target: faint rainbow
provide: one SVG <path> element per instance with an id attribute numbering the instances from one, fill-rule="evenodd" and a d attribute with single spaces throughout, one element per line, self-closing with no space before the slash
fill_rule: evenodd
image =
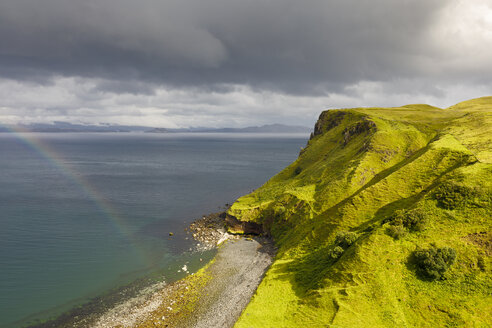
<path id="1" fill-rule="evenodd" d="M 116 209 L 108 202 L 104 196 L 79 174 L 54 150 L 47 144 L 35 137 L 35 135 L 19 127 L 14 128 L 2 125 L 2 127 L 9 131 L 8 133 L 13 135 L 24 144 L 34 151 L 48 162 L 55 167 L 67 178 L 74 184 L 78 186 L 83 192 L 110 221 L 117 230 L 123 235 L 142 258 L 147 266 L 152 266 L 152 261 L 145 251 L 140 248 L 138 242 L 134 237 L 134 233 L 127 229 L 123 220 Z"/>

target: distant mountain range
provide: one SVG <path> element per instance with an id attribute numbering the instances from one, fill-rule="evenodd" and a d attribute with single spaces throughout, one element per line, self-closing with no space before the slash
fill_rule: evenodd
<path id="1" fill-rule="evenodd" d="M 57 121 L 52 124 L 42 123 L 24 124 L 5 126 L 0 130 L 0 132 L 20 131 L 25 132 L 48 132 L 53 133 L 76 132 L 144 132 L 153 128 L 138 126 L 112 125 L 108 124 L 100 125 L 96 125 L 74 124 L 66 122 L 59 122 Z"/>
<path id="2" fill-rule="evenodd" d="M 103 125 L 94 125 L 74 124 L 66 122 L 54 122 L 53 124 L 39 123 L 5 126 L 0 126 L 0 132 L 20 131 L 27 132 L 46 132 L 55 133 L 78 132 L 134 132 L 157 133 L 245 133 L 307 133 L 311 132 L 311 128 L 303 126 L 294 126 L 278 124 L 273 124 L 258 126 L 253 126 L 242 128 L 216 128 L 196 127 L 172 129 L 164 128 L 156 128 L 140 126 L 114 125 L 109 124 Z"/>
<path id="3" fill-rule="evenodd" d="M 271 125 L 253 126 L 242 128 L 211 128 L 197 127 L 177 129 L 173 129 L 157 128 L 145 131 L 151 133 L 167 133 L 198 132 L 205 133 L 209 132 L 236 133 L 307 133 L 311 132 L 311 128 L 302 126 L 294 126 L 278 124 L 269 124 Z"/>

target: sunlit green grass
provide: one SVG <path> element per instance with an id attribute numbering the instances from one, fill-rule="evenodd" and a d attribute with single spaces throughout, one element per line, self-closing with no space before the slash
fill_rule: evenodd
<path id="1" fill-rule="evenodd" d="M 260 285 L 255 296 L 238 321 L 236 327 L 485 327 L 492 326 L 492 288 L 490 252 L 469 235 L 474 233 L 491 231 L 492 205 L 491 123 L 492 97 L 473 100 L 445 109 L 424 105 L 410 105 L 397 108 L 363 108 L 327 111 L 321 117 L 321 133 L 312 138 L 298 159 L 256 191 L 239 199 L 228 212 L 240 219 L 258 222 L 271 232 L 279 248 L 276 259 Z M 429 281 L 417 274 L 411 255 L 418 248 L 427 247 L 451 247 L 457 252 L 457 260 L 445 274 L 445 279 Z M 406 210 L 418 207 L 427 218 L 424 231 L 407 231 L 400 240 L 388 236 L 389 218 L 398 210 Z M 339 231 L 357 232 L 357 240 L 336 259 L 329 257 Z M 438 201 L 436 194 L 439 190 L 451 198 L 449 202 Z M 455 190 L 466 191 L 466 202 L 454 197 Z M 455 207 L 445 208 L 444 203 Z"/>

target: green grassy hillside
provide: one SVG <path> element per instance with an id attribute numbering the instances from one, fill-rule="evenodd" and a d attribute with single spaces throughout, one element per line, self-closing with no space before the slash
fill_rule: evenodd
<path id="1" fill-rule="evenodd" d="M 492 198 L 492 96 L 464 102 L 446 109 L 423 105 L 410 105 L 397 108 L 361 108 L 325 111 L 320 116 L 310 140 L 296 161 L 256 191 L 237 200 L 228 213 L 242 220 L 259 223 L 273 236 L 279 249 L 275 262 L 270 268 L 252 300 L 237 323 L 237 327 L 490 327 L 492 323 L 491 234 Z"/>

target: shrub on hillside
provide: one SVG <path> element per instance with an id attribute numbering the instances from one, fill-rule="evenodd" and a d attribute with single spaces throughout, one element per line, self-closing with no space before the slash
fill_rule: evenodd
<path id="1" fill-rule="evenodd" d="M 453 248 L 447 247 L 438 248 L 432 245 L 429 249 L 424 249 L 416 250 L 413 255 L 416 263 L 419 274 L 423 276 L 432 280 L 444 278 L 443 277 L 444 274 L 451 265 L 455 262 L 456 258 L 456 253 Z"/>
<path id="2" fill-rule="evenodd" d="M 343 254 L 344 250 L 342 247 L 338 246 L 334 247 L 329 253 L 330 258 L 332 258 L 334 260 L 338 259 L 342 254 Z"/>
<path id="3" fill-rule="evenodd" d="M 357 239 L 357 234 L 354 232 L 341 231 L 337 233 L 335 240 L 335 244 L 345 249 L 346 248 L 353 244 Z"/>
<path id="4" fill-rule="evenodd" d="M 472 188 L 452 182 L 447 182 L 442 184 L 438 187 L 434 193 L 434 197 L 437 201 L 438 205 L 439 206 L 446 209 L 454 209 L 466 205 L 467 201 L 471 200 L 475 196 L 475 192 Z"/>
<path id="5" fill-rule="evenodd" d="M 401 225 L 390 225 L 387 229 L 387 234 L 395 239 L 399 239 L 403 237 L 406 233 L 406 229 Z"/>
<path id="6" fill-rule="evenodd" d="M 423 210 L 419 208 L 416 208 L 411 210 L 400 210 L 396 211 L 391 220 L 391 224 L 395 226 L 401 226 L 406 228 L 411 231 L 419 231 L 423 230 L 426 224 L 426 216 Z"/>
<path id="7" fill-rule="evenodd" d="M 483 256 L 479 256 L 477 260 L 477 264 L 478 266 L 481 271 L 485 272 L 487 268 L 487 265 L 485 260 Z"/>

